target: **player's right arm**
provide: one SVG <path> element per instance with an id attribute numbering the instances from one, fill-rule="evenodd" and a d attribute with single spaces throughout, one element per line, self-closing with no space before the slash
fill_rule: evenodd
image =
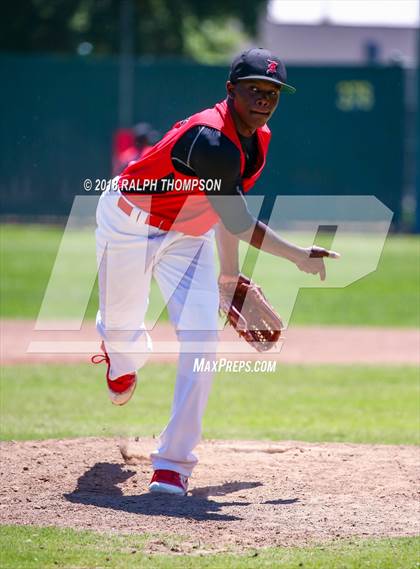
<path id="1" fill-rule="evenodd" d="M 303 248 L 280 237 L 266 225 L 254 217 L 249 211 L 243 193 L 240 175 L 240 154 L 234 144 L 218 130 L 208 127 L 196 126 L 185 134 L 177 143 L 173 149 L 172 160 L 175 167 L 184 173 L 197 176 L 202 179 L 218 179 L 222 181 L 221 192 L 216 195 L 206 193 L 209 201 L 221 220 L 216 235 L 221 267 L 221 275 L 239 274 L 238 247 L 239 240 L 243 240 L 255 247 L 276 256 L 285 258 L 296 264 L 301 271 L 320 275 L 321 280 L 325 280 L 325 267 L 322 257 L 311 257 L 312 248 Z M 337 256 L 323 249 L 325 256 Z"/>
<path id="2" fill-rule="evenodd" d="M 325 280 L 326 275 L 326 271 L 323 257 L 339 258 L 339 254 L 319 247 L 315 248 L 310 247 L 306 248 L 301 247 L 280 237 L 265 224 L 260 221 L 256 221 L 255 225 L 245 231 L 240 233 L 237 237 L 242 240 L 261 250 L 276 256 L 285 258 L 294 263 L 303 272 L 314 274 L 319 274 L 321 280 Z"/>

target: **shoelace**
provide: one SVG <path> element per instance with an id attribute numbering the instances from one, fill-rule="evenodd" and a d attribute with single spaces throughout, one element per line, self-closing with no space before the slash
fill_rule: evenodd
<path id="1" fill-rule="evenodd" d="M 91 357 L 91 363 L 96 364 L 106 363 L 108 365 L 107 378 L 109 386 L 112 381 L 112 391 L 122 392 L 132 387 L 133 381 L 133 375 L 135 380 L 135 374 L 126 374 L 112 380 L 109 379 L 108 375 L 109 371 L 110 361 L 108 354 L 104 353 L 100 354 L 96 354 Z"/>
<path id="2" fill-rule="evenodd" d="M 94 364 L 100 364 L 106 362 L 107 364 L 109 359 L 107 355 L 103 354 L 96 354 L 91 357 L 91 362 Z"/>

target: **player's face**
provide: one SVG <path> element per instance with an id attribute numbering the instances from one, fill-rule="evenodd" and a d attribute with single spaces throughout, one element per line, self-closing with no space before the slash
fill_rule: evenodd
<path id="1" fill-rule="evenodd" d="M 234 110 L 241 121 L 249 130 L 253 132 L 258 128 L 264 126 L 273 114 L 279 102 L 280 90 L 280 86 L 268 81 L 258 79 L 254 80 L 241 80 L 234 84 L 228 82 L 227 88 L 229 94 L 232 98 Z"/>

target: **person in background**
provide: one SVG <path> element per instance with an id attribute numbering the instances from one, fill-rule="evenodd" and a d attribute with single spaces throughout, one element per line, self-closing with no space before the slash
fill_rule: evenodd
<path id="1" fill-rule="evenodd" d="M 119 129 L 114 136 L 114 146 L 112 164 L 112 175 L 115 176 L 120 174 L 130 163 L 143 158 L 146 154 L 160 138 L 160 133 L 156 130 L 148 123 L 144 122 L 140 122 L 130 129 Z"/>

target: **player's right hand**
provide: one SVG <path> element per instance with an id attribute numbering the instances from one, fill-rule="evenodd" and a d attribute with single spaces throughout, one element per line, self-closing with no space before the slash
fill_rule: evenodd
<path id="1" fill-rule="evenodd" d="M 321 281 L 324 281 L 326 277 L 326 270 L 323 257 L 327 257 L 335 259 L 340 258 L 340 254 L 334 251 L 331 251 L 321 247 L 315 246 L 301 249 L 301 253 L 296 261 L 295 260 L 296 265 L 301 271 L 312 274 L 319 274 Z"/>

